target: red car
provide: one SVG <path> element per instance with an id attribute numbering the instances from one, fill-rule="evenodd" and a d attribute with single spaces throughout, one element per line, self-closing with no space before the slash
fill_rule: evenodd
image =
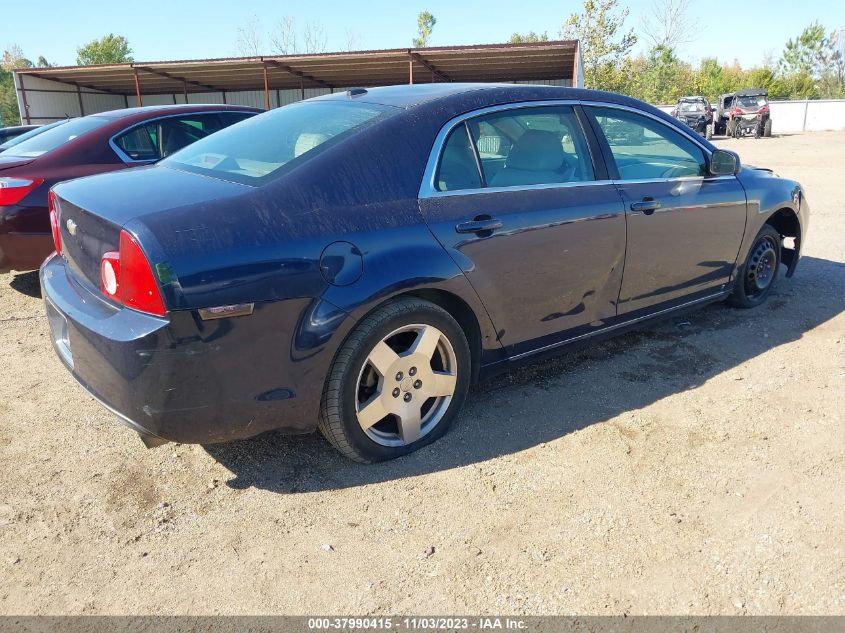
<path id="1" fill-rule="evenodd" d="M 257 108 L 217 105 L 172 105 L 124 109 L 73 119 L 35 136 L 0 153 L 0 273 L 16 270 L 23 271 L 35 269 L 54 249 L 48 207 L 48 191 L 58 182 L 95 174 L 151 164 L 214 132 L 262 112 Z"/>

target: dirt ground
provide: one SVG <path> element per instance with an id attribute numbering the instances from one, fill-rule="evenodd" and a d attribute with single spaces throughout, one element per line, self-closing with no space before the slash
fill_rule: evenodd
<path id="1" fill-rule="evenodd" d="M 770 139 L 717 141 L 718 145 L 738 150 L 745 162 L 770 167 L 805 184 L 813 218 L 801 265 L 792 280 L 782 279 L 765 307 L 745 312 L 718 305 L 494 380 L 475 389 L 456 428 L 440 442 L 400 461 L 367 467 L 345 460 L 318 435 L 291 438 L 273 434 L 225 446 L 168 445 L 151 451 L 75 383 L 53 354 L 35 275 L 0 275 L 0 614 L 242 613 L 427 614 L 845 614 L 845 236 L 842 196 L 845 133 L 819 133 Z"/>

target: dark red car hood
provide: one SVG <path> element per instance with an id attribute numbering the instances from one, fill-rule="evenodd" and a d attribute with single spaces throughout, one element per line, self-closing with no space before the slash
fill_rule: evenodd
<path id="1" fill-rule="evenodd" d="M 7 157 L 0 154 L 0 170 L 3 170 L 26 165 L 34 161 L 36 159 L 32 158 L 13 156 L 9 156 Z"/>

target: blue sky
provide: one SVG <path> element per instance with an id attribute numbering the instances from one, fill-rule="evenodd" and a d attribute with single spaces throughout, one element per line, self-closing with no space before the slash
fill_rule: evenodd
<path id="1" fill-rule="evenodd" d="M 140 3 L 115 0 L 39 0 L 37 19 L 33 19 L 32 8 L 17 0 L 0 0 L 0 47 L 18 43 L 32 61 L 40 55 L 62 65 L 74 64 L 77 45 L 111 32 L 127 36 L 139 61 L 236 56 L 237 28 L 256 15 L 269 31 L 283 15 L 292 16 L 299 25 L 313 20 L 322 23 L 327 35 L 329 50 L 345 50 L 348 30 L 354 34 L 357 49 L 409 47 L 415 31 L 417 12 L 428 8 L 438 19 L 431 44 L 436 45 L 487 43 L 506 41 L 512 32 L 547 31 L 554 39 L 567 15 L 580 9 L 583 1 L 499 0 L 425 0 L 415 4 L 396 0 L 286 2 L 274 0 L 147 0 Z M 679 52 L 683 58 L 696 60 L 708 55 L 750 66 L 761 63 L 767 53 L 778 58 L 786 40 L 817 19 L 830 30 L 845 27 L 845 2 L 834 0 L 772 0 L 735 6 L 725 2 L 693 0 L 690 12 L 698 27 L 698 37 Z M 627 26 L 638 29 L 641 17 L 653 0 L 620 0 L 620 5 L 630 8 Z M 738 11 L 747 17 L 742 25 L 730 16 Z"/>

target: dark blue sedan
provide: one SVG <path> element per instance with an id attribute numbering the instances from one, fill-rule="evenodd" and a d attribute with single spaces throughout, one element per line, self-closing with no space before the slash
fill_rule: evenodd
<path id="1" fill-rule="evenodd" d="M 214 444 L 276 429 L 297 434 L 318 428 L 345 456 L 368 462 L 400 457 L 443 436 L 460 411 L 472 382 L 530 359 L 716 300 L 751 308 L 766 300 L 782 263 L 791 276 L 807 231 L 808 206 L 799 184 L 741 164 L 735 154 L 718 149 L 673 118 L 641 102 L 611 93 L 542 86 L 438 84 L 349 90 L 272 110 L 201 140 L 152 167 L 85 178 L 57 185 L 50 198 L 56 253 L 42 265 L 41 277 L 56 353 L 85 388 L 152 446 L 168 441 Z"/>

